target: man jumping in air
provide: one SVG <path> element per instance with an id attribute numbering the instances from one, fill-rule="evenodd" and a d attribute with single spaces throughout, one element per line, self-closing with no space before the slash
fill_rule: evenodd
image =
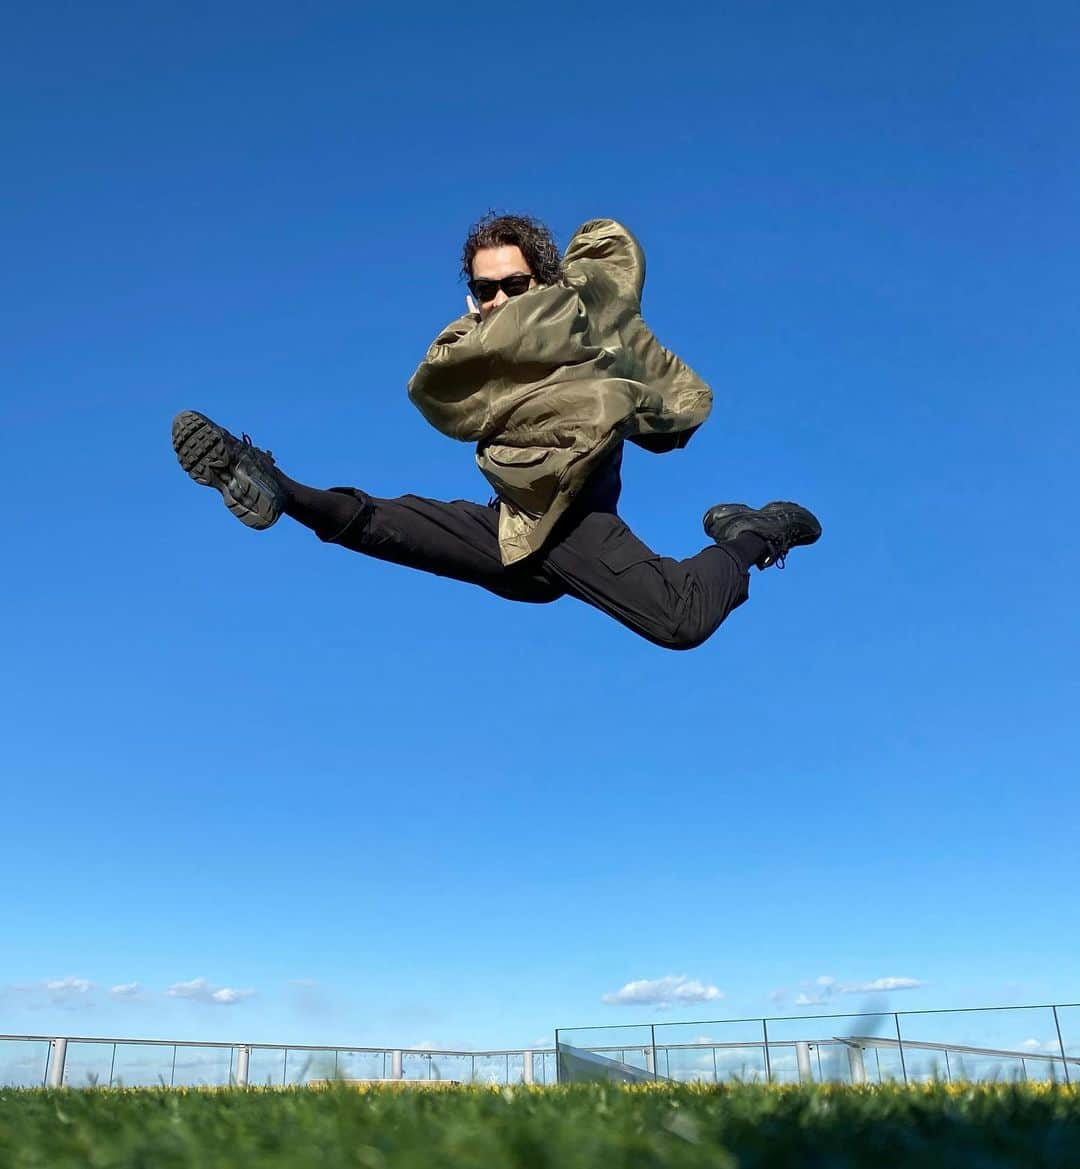
<path id="1" fill-rule="evenodd" d="M 791 548 L 817 541 L 821 527 L 809 510 L 790 502 L 772 502 L 759 509 L 733 503 L 715 505 L 703 517 L 711 545 L 684 561 L 660 556 L 640 541 L 618 515 L 622 444 L 627 439 L 657 454 L 683 447 L 711 410 L 711 392 L 692 370 L 657 341 L 640 316 L 645 257 L 631 233 L 613 220 L 590 220 L 575 235 L 561 260 L 549 229 L 523 216 L 488 216 L 471 229 L 462 254 L 469 312 L 441 331 L 408 385 L 410 398 L 432 425 L 451 437 L 475 443 L 477 464 L 497 494 L 490 504 L 436 501 L 411 495 L 383 500 L 356 488 L 315 489 L 288 478 L 246 435 L 239 439 L 198 412 L 182 411 L 173 421 L 172 441 L 181 466 L 197 483 L 218 489 L 231 512 L 252 529 L 267 529 L 284 513 L 313 531 L 321 539 L 370 556 L 481 586 L 506 599 L 545 604 L 567 595 L 583 600 L 659 646 L 680 650 L 699 646 L 748 595 L 749 567 L 782 566 Z"/>

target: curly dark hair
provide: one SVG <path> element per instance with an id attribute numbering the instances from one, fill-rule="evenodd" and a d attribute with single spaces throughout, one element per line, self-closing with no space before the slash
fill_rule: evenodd
<path id="1" fill-rule="evenodd" d="M 464 244 L 462 256 L 462 273 L 465 280 L 472 279 L 472 261 L 478 250 L 503 246 L 518 246 L 538 284 L 547 285 L 556 283 L 561 278 L 561 260 L 559 251 L 549 228 L 541 222 L 530 217 L 514 215 L 500 215 L 490 212 L 470 228 Z"/>

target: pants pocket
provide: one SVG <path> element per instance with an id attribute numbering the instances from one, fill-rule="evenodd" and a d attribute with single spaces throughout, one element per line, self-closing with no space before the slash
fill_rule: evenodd
<path id="1" fill-rule="evenodd" d="M 623 522 L 619 520 L 617 525 L 598 548 L 597 557 L 604 566 L 617 575 L 622 573 L 635 566 L 657 560 L 657 554 L 637 539 Z"/>

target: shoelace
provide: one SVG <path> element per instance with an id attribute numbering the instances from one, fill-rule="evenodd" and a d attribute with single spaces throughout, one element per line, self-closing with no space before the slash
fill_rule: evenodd
<path id="1" fill-rule="evenodd" d="M 246 432 L 242 432 L 241 437 L 241 443 L 256 455 L 263 455 L 274 465 L 274 461 L 272 451 L 268 450 L 263 450 L 255 446 L 251 438 Z"/>

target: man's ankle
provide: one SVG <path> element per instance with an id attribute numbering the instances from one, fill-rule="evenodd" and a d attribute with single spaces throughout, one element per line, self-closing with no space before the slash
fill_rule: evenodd
<path id="1" fill-rule="evenodd" d="M 757 564 L 769 550 L 769 544 L 763 537 L 754 532 L 744 531 L 733 539 L 724 542 L 721 546 L 733 554 L 743 565 L 746 570 Z"/>

